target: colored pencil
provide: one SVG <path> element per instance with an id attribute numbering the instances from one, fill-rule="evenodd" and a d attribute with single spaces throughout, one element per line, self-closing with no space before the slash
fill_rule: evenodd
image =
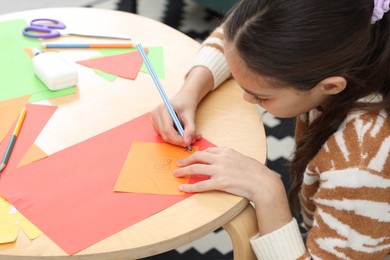
<path id="1" fill-rule="evenodd" d="M 21 112 L 20 114 L 17 122 L 12 136 L 9 144 L 6 151 L 2 161 L 0 165 L 0 172 L 2 172 L 6 166 L 7 163 L 11 153 L 15 145 L 16 139 L 20 131 L 22 124 L 23 124 L 26 113 L 26 108 L 24 107 Z"/>
<path id="2" fill-rule="evenodd" d="M 45 48 L 133 48 L 135 44 L 127 43 L 79 43 L 42 43 L 42 47 Z"/>
<path id="3" fill-rule="evenodd" d="M 161 83 L 158 78 L 141 44 L 136 44 L 136 47 L 141 55 L 144 62 L 156 86 L 165 104 L 172 119 L 179 133 L 183 138 L 184 136 L 184 130 L 172 106 L 163 88 Z M 188 150 L 192 151 L 191 145 L 187 146 Z"/>

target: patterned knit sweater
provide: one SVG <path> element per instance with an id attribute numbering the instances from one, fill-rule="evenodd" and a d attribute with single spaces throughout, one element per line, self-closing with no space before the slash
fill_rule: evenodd
<path id="1" fill-rule="evenodd" d="M 259 259 L 382 259 L 390 255 L 390 116 L 383 111 L 375 115 L 361 112 L 351 113 L 340 126 L 338 130 L 327 140 L 318 153 L 307 166 L 301 190 L 300 199 L 304 224 L 308 232 L 307 240 L 305 245 L 299 231 L 297 222 L 294 218 L 290 223 L 271 233 L 261 236 L 257 236 L 251 239 L 252 248 Z M 210 69 L 214 78 L 214 89 L 230 76 L 230 72 L 223 54 L 223 32 L 221 27 L 215 30 L 204 42 L 192 66 L 204 66 Z M 318 110 L 314 110 L 297 118 L 296 134 L 297 138 L 305 129 L 319 114 Z M 372 99 L 367 98 L 364 102 L 377 102 L 379 97 Z"/>

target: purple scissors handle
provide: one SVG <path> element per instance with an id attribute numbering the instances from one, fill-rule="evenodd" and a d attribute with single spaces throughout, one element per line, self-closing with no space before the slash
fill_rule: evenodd
<path id="1" fill-rule="evenodd" d="M 66 28 L 65 24 L 60 21 L 53 19 L 43 18 L 39 18 L 31 21 L 29 26 L 25 27 L 22 32 L 25 36 L 33 38 L 51 38 L 58 37 L 61 35 L 59 31 L 54 29 L 64 29 Z M 42 34 L 34 34 L 38 32 Z"/>

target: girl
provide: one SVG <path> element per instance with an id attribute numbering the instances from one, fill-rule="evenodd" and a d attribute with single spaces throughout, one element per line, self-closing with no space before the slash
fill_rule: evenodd
<path id="1" fill-rule="evenodd" d="M 194 184 L 182 185 L 178 188 L 187 192 L 200 192 L 210 190 L 221 190 L 245 197 L 255 204 L 259 234 L 250 241 L 258 258 L 271 259 L 380 259 L 390 254 L 390 33 L 389 0 L 241 0 L 227 17 L 222 26 L 216 29 L 204 43 L 182 88 L 172 99 L 172 104 L 185 128 L 184 139 L 176 132 L 171 119 L 163 104 L 152 111 L 152 125 L 165 141 L 185 147 L 202 137 L 196 131 L 194 119 L 197 106 L 203 97 L 232 75 L 243 89 L 243 98 L 247 101 L 262 106 L 276 117 L 297 117 L 296 136 L 296 149 L 290 168 L 292 179 L 289 203 L 282 183 L 277 174 L 257 161 L 228 148 L 217 147 L 198 152 L 178 162 L 180 168 L 173 173 L 178 177 L 196 174 L 209 175 L 210 179 Z M 298 196 L 305 226 L 309 230 L 306 245 L 301 238 L 296 220 L 292 217 L 289 204 L 293 206 Z"/>

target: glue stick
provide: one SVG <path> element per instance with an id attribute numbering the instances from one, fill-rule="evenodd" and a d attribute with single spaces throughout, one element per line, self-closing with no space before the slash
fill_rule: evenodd
<path id="1" fill-rule="evenodd" d="M 34 56 L 32 62 L 34 71 L 38 78 L 51 90 L 58 90 L 76 85 L 78 81 L 78 77 L 77 70 L 67 61 L 56 52 L 42 52 L 34 47 L 33 52 Z"/>

